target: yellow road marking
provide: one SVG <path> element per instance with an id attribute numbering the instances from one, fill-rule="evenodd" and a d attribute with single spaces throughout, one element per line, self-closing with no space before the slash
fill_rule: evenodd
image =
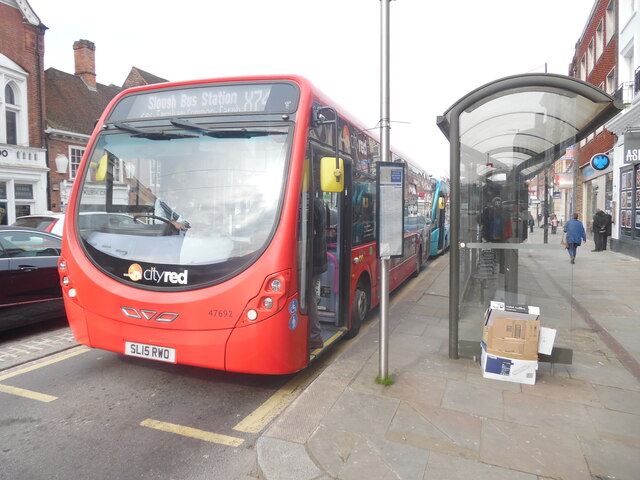
<path id="1" fill-rule="evenodd" d="M 67 359 L 86 352 L 91 350 L 87 348 L 83 348 L 73 352 L 57 357 L 51 359 L 41 363 L 35 364 L 25 368 L 15 371 L 11 373 L 0 376 L 0 382 L 10 378 L 50 365 Z"/>
<path id="2" fill-rule="evenodd" d="M 306 387 L 307 379 L 315 373 L 308 367 L 306 370 L 300 373 L 276 392 L 260 406 L 237 424 L 233 429 L 244 433 L 258 433 L 271 421 L 281 413 L 298 395 L 300 390 Z M 324 343 L 325 348 L 342 337 L 343 331 L 339 330 Z M 369 321 L 361 328 L 361 335 L 363 335 L 373 322 Z M 321 349 L 315 349 L 310 353 L 315 356 Z M 397 296 L 391 303 L 392 305 L 402 297 Z"/>
<path id="3" fill-rule="evenodd" d="M 56 357 L 41 363 L 35 364 L 25 368 L 0 376 L 0 381 L 1 381 L 29 372 L 70 358 L 89 351 L 91 350 L 87 348 L 83 348 L 62 356 Z M 43 402 L 50 402 L 57 399 L 58 397 L 32 391 L 16 387 L 0 384 L 0 392 L 6 393 Z"/>
<path id="4" fill-rule="evenodd" d="M 302 388 L 306 387 L 306 383 L 310 375 L 314 374 L 308 366 L 306 371 L 302 372 L 276 392 L 259 407 L 233 427 L 234 430 L 246 433 L 258 433 L 272 420 L 277 416 L 295 399 Z M 403 288 L 391 299 L 390 304 L 392 306 L 399 301 L 410 292 L 411 288 Z M 324 343 L 325 348 L 342 337 L 344 329 L 338 331 Z M 371 320 L 362 325 L 360 336 L 364 335 L 368 329 L 372 326 L 373 323 Z M 312 355 L 317 355 L 321 349 L 316 349 L 311 352 Z M 348 348 L 346 344 L 343 348 Z"/>
<path id="5" fill-rule="evenodd" d="M 312 370 L 308 368 L 288 382 L 270 397 L 264 403 L 233 427 L 234 430 L 246 433 L 258 433 L 272 420 L 282 412 L 298 395 L 301 390 L 306 387 L 309 377 L 317 374 Z M 336 335 L 328 340 L 326 344 L 336 340 L 332 340 Z"/>
<path id="6" fill-rule="evenodd" d="M 146 419 L 140 423 L 140 426 L 151 428 L 162 431 L 175 434 L 219 444 L 236 447 L 241 445 L 244 441 L 243 439 L 209 432 L 202 430 L 166 422 L 159 421 L 151 419 Z"/>
<path id="7" fill-rule="evenodd" d="M 7 393 L 43 402 L 50 402 L 57 399 L 57 397 L 28 390 L 16 387 L 5 385 L 0 384 L 0 392 Z"/>

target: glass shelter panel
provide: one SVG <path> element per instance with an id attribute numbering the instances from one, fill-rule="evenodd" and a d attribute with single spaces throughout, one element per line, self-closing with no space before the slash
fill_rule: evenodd
<path id="1" fill-rule="evenodd" d="M 459 275 L 459 322 L 460 340 L 481 340 L 484 313 L 491 301 L 540 307 L 540 325 L 557 329 L 556 345 L 570 347 L 572 343 L 572 311 L 571 298 L 573 267 L 568 252 L 561 243 L 563 236 L 563 224 L 552 230 L 550 203 L 553 199 L 553 166 L 565 153 L 567 147 L 575 143 L 575 137 L 584 127 L 580 119 L 593 117 L 597 112 L 584 113 L 585 109 L 599 108 L 577 95 L 570 95 L 558 89 L 546 88 L 541 90 L 524 92 L 518 89 L 483 99 L 461 113 L 459 121 L 460 156 Z M 534 178 L 547 186 L 548 196 L 537 191 L 538 199 L 531 195 L 529 186 Z M 537 222 L 537 215 L 542 211 L 549 221 Z M 534 205 L 533 199 L 542 201 L 540 205 Z"/>

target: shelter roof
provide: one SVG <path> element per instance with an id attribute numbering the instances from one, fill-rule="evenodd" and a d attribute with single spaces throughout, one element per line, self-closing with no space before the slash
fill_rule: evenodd
<path id="1" fill-rule="evenodd" d="M 453 141 L 451 127 L 455 115 L 456 119 L 456 135 L 460 140 L 460 155 L 472 155 L 487 161 L 477 163 L 479 168 L 490 162 L 498 168 L 513 170 L 529 178 L 562 156 L 566 148 L 584 138 L 621 110 L 622 105 L 612 97 L 595 86 L 571 77 L 552 74 L 525 74 L 503 78 L 485 85 L 467 94 L 451 106 L 438 120 L 438 125 L 449 140 Z"/>

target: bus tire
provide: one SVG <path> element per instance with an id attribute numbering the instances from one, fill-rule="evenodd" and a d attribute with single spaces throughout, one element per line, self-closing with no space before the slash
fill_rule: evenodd
<path id="1" fill-rule="evenodd" d="M 420 248 L 418 252 L 415 271 L 412 273 L 411 277 L 414 278 L 418 276 L 421 270 L 422 266 L 422 248 Z"/>
<path id="2" fill-rule="evenodd" d="M 356 288 L 352 305 L 351 320 L 351 327 L 348 331 L 345 336 L 348 339 L 356 337 L 364 320 L 370 304 L 368 290 L 361 280 L 359 281 Z"/>

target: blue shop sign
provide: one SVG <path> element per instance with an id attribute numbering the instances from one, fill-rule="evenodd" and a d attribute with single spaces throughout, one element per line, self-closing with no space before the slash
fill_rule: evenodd
<path id="1" fill-rule="evenodd" d="M 600 153 L 595 155 L 591 159 L 590 164 L 593 169 L 597 171 L 601 171 L 606 169 L 610 166 L 611 162 L 609 156 L 605 154 Z"/>

